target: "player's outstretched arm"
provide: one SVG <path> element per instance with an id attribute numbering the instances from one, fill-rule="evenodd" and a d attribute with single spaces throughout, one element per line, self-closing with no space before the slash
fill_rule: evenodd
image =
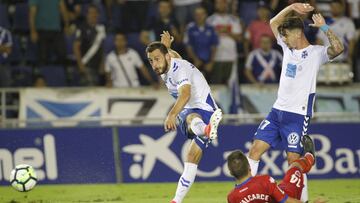
<path id="1" fill-rule="evenodd" d="M 275 38 L 278 34 L 278 28 L 282 23 L 286 17 L 291 13 L 289 12 L 295 11 L 300 14 L 303 15 L 315 9 L 310 5 L 305 3 L 295 3 L 290 5 L 285 8 L 274 17 L 270 20 L 270 24 L 273 34 L 274 32 Z"/>
<path id="2" fill-rule="evenodd" d="M 179 54 L 175 51 L 171 49 L 171 45 L 174 40 L 174 37 L 170 35 L 171 34 L 167 31 L 162 31 L 164 32 L 160 35 L 161 37 L 161 43 L 165 45 L 167 47 L 171 57 L 176 58 L 182 58 L 180 54 Z"/>
<path id="3" fill-rule="evenodd" d="M 320 28 L 326 35 L 329 41 L 330 45 L 328 49 L 327 48 L 327 53 L 330 59 L 332 59 L 339 55 L 344 51 L 344 47 L 343 44 L 339 38 L 330 30 L 328 25 L 326 24 L 324 19 L 322 15 L 320 14 L 315 14 L 312 16 L 312 20 L 315 22 L 312 24 L 310 24 L 310 26 Z"/>

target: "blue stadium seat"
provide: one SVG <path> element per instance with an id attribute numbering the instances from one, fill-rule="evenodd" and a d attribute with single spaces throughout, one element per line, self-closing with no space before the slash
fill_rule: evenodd
<path id="1" fill-rule="evenodd" d="M 28 66 L 18 65 L 20 66 L 12 66 L 11 68 L 11 72 L 12 86 L 15 87 L 23 87 L 32 86 L 33 80 L 33 72 L 32 67 Z"/>
<path id="2" fill-rule="evenodd" d="M 26 32 L 29 31 L 29 21 L 27 16 L 29 16 L 29 7 L 27 3 L 17 3 L 15 9 L 13 21 L 13 29 L 16 31 L 22 32 Z"/>
<path id="3" fill-rule="evenodd" d="M 5 28 L 9 28 L 10 26 L 8 15 L 8 13 L 7 6 L 5 4 L 1 3 L 0 4 L 0 26 L 1 26 Z"/>
<path id="4" fill-rule="evenodd" d="M 111 20 L 111 24 L 110 26 L 115 30 L 121 30 L 122 26 L 122 9 L 120 5 L 118 4 L 116 4 L 112 6 L 112 13 Z"/>
<path id="5" fill-rule="evenodd" d="M 21 41 L 19 36 L 15 35 L 13 35 L 12 38 L 13 43 L 12 48 L 12 50 L 10 54 L 8 59 L 10 63 L 15 64 L 19 64 L 23 59 L 23 55 L 21 49 Z"/>
<path id="6" fill-rule="evenodd" d="M 24 48 L 25 48 L 24 52 L 24 57 L 26 61 L 27 62 L 32 64 L 36 64 L 38 59 L 38 48 L 37 44 L 35 44 L 31 41 L 29 37 L 24 38 L 24 40 L 27 40 L 23 43 L 25 44 Z"/>
<path id="7" fill-rule="evenodd" d="M 115 47 L 114 42 L 114 34 L 110 34 L 111 33 L 107 34 L 107 35 L 103 43 L 103 45 L 104 53 L 107 54 L 113 50 L 114 50 Z"/>
<path id="8" fill-rule="evenodd" d="M 53 87 L 62 87 L 67 86 L 66 81 L 66 74 L 65 70 L 63 66 L 55 65 L 46 65 L 48 66 L 43 66 L 39 68 L 39 74 L 43 75 L 46 81 L 48 86 Z"/>
<path id="9" fill-rule="evenodd" d="M 144 57 L 145 53 L 145 45 L 144 45 L 140 42 L 139 37 L 140 33 L 131 33 L 127 34 L 127 36 L 128 46 L 134 49 L 138 52 L 139 52 L 140 56 Z"/>

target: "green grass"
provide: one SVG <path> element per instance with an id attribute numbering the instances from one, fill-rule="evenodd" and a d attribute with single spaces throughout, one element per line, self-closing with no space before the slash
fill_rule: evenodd
<path id="1" fill-rule="evenodd" d="M 17 192 L 9 186 L 0 187 L 0 203 L 23 203 L 72 202 L 108 202 L 131 203 L 166 203 L 170 201 L 176 188 L 176 183 L 168 183 L 150 184 L 103 184 L 81 185 L 37 185 L 34 190 L 26 193 Z M 334 203 L 360 203 L 360 179 L 354 179 L 352 180 L 313 180 L 309 181 L 310 193 L 310 198 L 320 197 Z M 234 183 L 230 182 L 199 182 L 194 184 L 184 203 L 221 203 L 226 202 L 227 193 L 233 188 Z"/>

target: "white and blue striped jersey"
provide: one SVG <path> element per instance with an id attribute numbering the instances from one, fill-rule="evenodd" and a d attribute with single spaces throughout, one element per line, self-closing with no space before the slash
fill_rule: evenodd
<path id="1" fill-rule="evenodd" d="M 277 37 L 277 43 L 283 48 L 283 58 L 281 75 L 277 99 L 273 107 L 279 110 L 305 115 L 311 117 L 313 113 L 313 106 L 315 98 L 316 84 L 317 73 L 321 65 L 329 61 L 329 58 L 327 54 L 327 49 L 328 47 L 316 45 L 310 45 L 303 49 L 297 50 L 288 48 L 279 35 Z"/>
<path id="2" fill-rule="evenodd" d="M 171 58 L 171 63 L 168 72 L 161 75 L 162 79 L 164 80 L 170 94 L 172 96 L 177 99 L 179 93 L 178 90 L 183 85 L 187 84 L 191 85 L 191 94 L 190 98 L 188 102 L 184 108 L 192 109 L 196 108 L 208 111 L 213 111 L 218 108 L 211 94 L 211 90 L 206 80 L 201 72 L 193 65 L 187 61 L 183 59 Z"/>

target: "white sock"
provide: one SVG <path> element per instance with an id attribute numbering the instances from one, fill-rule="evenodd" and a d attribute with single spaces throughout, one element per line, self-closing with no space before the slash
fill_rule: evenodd
<path id="1" fill-rule="evenodd" d="M 250 167 L 251 171 L 251 175 L 254 176 L 256 175 L 258 170 L 259 164 L 260 161 L 258 159 L 257 161 L 252 159 L 248 157 L 247 157 Z"/>
<path id="2" fill-rule="evenodd" d="M 197 165 L 193 163 L 185 162 L 184 166 L 184 170 L 183 173 L 180 178 L 178 184 L 175 196 L 173 200 L 177 202 L 175 203 L 181 203 L 188 192 L 193 182 L 194 182 L 197 170 Z"/>
<path id="3" fill-rule="evenodd" d="M 303 181 L 304 187 L 303 187 L 300 200 L 302 201 L 300 202 L 308 202 L 309 198 L 308 193 L 308 186 L 307 175 L 305 174 L 303 174 Z"/>
<path id="4" fill-rule="evenodd" d="M 201 136 L 205 134 L 205 129 L 206 125 L 203 120 L 197 117 L 195 117 L 191 122 L 191 126 L 190 126 L 193 133 L 198 136 Z"/>

